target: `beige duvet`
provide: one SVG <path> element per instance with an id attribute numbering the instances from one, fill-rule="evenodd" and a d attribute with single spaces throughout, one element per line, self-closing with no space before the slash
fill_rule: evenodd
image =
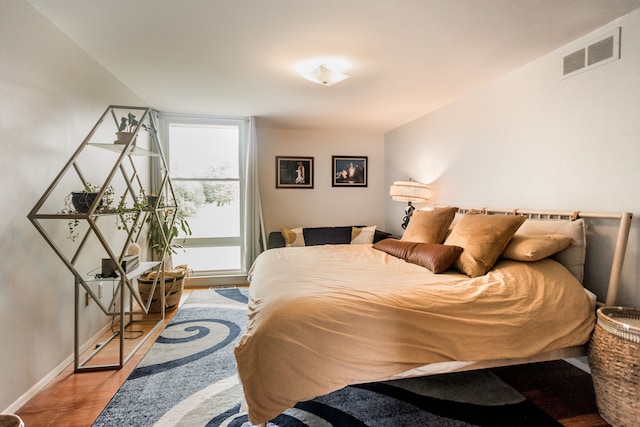
<path id="1" fill-rule="evenodd" d="M 328 245 L 308 247 L 271 249 L 260 255 L 252 268 L 249 295 L 249 321 L 247 330 L 234 351 L 252 423 L 266 422 L 297 403 L 331 392 L 353 383 L 375 381 L 429 363 L 448 361 L 472 361 L 530 356 L 545 351 L 586 343 L 593 328 L 595 318 L 588 298 L 579 282 L 558 262 L 547 260 L 531 263 L 501 260 L 487 275 L 472 279 L 460 274 L 433 274 L 425 268 L 402 261 L 367 245 Z"/>

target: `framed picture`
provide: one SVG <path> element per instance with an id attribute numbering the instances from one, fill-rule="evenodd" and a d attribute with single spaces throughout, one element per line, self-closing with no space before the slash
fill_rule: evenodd
<path id="1" fill-rule="evenodd" d="M 368 183 L 368 156 L 332 156 L 332 163 L 333 167 L 332 182 L 332 187 L 367 187 Z"/>
<path id="2" fill-rule="evenodd" d="M 276 188 L 306 188 L 313 189 L 314 185 L 314 157 L 298 157 L 276 156 Z"/>

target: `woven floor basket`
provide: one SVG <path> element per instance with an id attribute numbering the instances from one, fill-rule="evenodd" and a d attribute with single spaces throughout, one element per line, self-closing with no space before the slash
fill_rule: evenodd
<path id="1" fill-rule="evenodd" d="M 169 277 L 165 278 L 165 310 L 171 310 L 177 308 L 184 289 L 185 276 L 180 277 Z M 147 301 L 153 284 L 153 280 L 138 279 L 138 288 L 143 301 Z M 150 305 L 149 312 L 154 313 L 160 312 L 161 304 L 160 283 L 157 283 Z"/>
<path id="2" fill-rule="evenodd" d="M 603 419 L 614 426 L 640 426 L 640 310 L 618 307 L 603 307 L 597 310 L 597 323 L 589 345 L 588 357 L 596 396 L 596 402 L 599 412 Z"/>

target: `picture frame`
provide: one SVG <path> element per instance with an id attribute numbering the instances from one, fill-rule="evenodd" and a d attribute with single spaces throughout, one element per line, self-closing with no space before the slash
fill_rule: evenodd
<path id="1" fill-rule="evenodd" d="M 332 156 L 332 187 L 368 187 L 368 156 L 336 156 Z"/>
<path id="2" fill-rule="evenodd" d="M 289 188 L 314 189 L 314 157 L 276 156 L 276 188 Z"/>

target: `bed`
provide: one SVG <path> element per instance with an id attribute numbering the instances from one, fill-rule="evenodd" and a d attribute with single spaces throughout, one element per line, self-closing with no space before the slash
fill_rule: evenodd
<path id="1" fill-rule="evenodd" d="M 582 286 L 586 249 L 584 217 L 620 219 L 620 223 L 607 298 L 615 298 L 630 224 L 631 214 L 595 214 L 478 210 L 445 208 L 416 213 L 403 237 L 366 245 L 337 245 L 271 249 L 259 255 L 250 272 L 248 327 L 234 351 L 251 423 L 262 425 L 295 404 L 353 384 L 583 355 L 595 322 L 595 295 Z"/>

